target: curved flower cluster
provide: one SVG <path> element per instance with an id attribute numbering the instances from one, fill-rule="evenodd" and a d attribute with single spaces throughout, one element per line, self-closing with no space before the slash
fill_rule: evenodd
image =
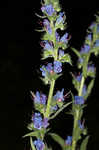
<path id="1" fill-rule="evenodd" d="M 42 119 L 42 117 L 40 113 L 35 113 L 32 118 L 33 124 L 34 124 L 34 128 L 41 130 L 39 129 L 43 128 L 47 128 L 49 124 L 48 122 L 48 118 L 46 118 Z"/>
<path id="2" fill-rule="evenodd" d="M 39 91 L 37 91 L 35 96 L 34 97 L 34 102 L 38 104 L 41 104 L 45 105 L 46 103 L 47 98 L 45 94 L 40 94 Z"/>
<path id="3" fill-rule="evenodd" d="M 58 92 L 54 95 L 54 99 L 60 102 L 63 101 L 64 101 L 64 94 L 63 96 L 64 89 L 61 90 L 63 91 L 56 91 Z"/>
<path id="4" fill-rule="evenodd" d="M 42 12 L 48 15 L 48 16 L 52 16 L 55 11 L 55 9 L 54 9 L 52 4 L 48 4 L 50 5 L 43 5 L 41 8 Z"/>
<path id="5" fill-rule="evenodd" d="M 40 69 L 42 72 L 42 76 L 44 76 L 44 78 L 47 74 L 46 75 L 47 71 L 49 74 L 55 73 L 59 73 L 62 72 L 62 63 L 58 61 L 54 61 L 54 64 L 50 63 L 46 64 L 48 65 L 46 66 L 43 65 Z"/>

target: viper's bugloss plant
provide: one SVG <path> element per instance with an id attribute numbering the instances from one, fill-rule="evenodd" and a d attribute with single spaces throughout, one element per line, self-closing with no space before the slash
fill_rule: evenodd
<path id="1" fill-rule="evenodd" d="M 61 37 L 60 33 L 62 29 L 63 30 L 67 28 L 66 19 L 65 13 L 61 11 L 61 8 L 59 4 L 59 0 L 44 0 L 41 4 L 41 8 L 42 16 L 37 15 L 41 18 L 43 27 L 41 31 L 45 31 L 41 40 L 40 44 L 42 48 L 42 60 L 44 60 L 48 63 L 42 63 L 40 67 L 41 77 L 42 75 L 41 79 L 45 85 L 49 85 L 49 91 L 48 96 L 41 92 L 37 91 L 35 93 L 31 90 L 32 99 L 35 109 L 31 117 L 31 122 L 28 126 L 28 129 L 32 131 L 24 136 L 25 137 L 30 136 L 30 142 L 32 150 L 52 150 L 52 148 L 49 148 L 46 141 L 46 135 L 48 134 L 56 141 L 60 144 L 62 150 L 77 150 L 77 148 L 80 150 L 86 150 L 86 148 L 89 136 L 87 136 L 87 129 L 84 123 L 83 112 L 85 105 L 86 107 L 86 102 L 87 98 L 91 92 L 92 88 L 94 84 L 96 68 L 92 61 L 90 63 L 90 57 L 92 53 L 97 56 L 99 53 L 99 18 L 97 14 L 96 21 L 90 25 L 88 29 L 87 34 L 84 45 L 81 48 L 80 52 L 74 48 L 71 48 L 78 57 L 78 61 L 77 66 L 80 71 L 78 75 L 75 75 L 75 73 L 72 73 L 74 87 L 78 93 L 75 95 L 71 92 L 65 93 L 64 87 L 60 90 L 54 91 L 55 83 L 63 73 L 63 64 L 68 63 L 73 66 L 70 55 L 66 52 L 68 52 L 67 47 L 68 49 L 68 42 L 71 36 L 66 31 Z M 73 127 L 73 131 L 71 135 L 68 135 L 66 139 L 64 139 L 55 133 L 51 133 L 49 128 L 50 120 L 55 118 L 63 109 L 70 105 L 72 103 L 72 109 L 69 113 L 73 115 L 74 121 Z M 68 102 L 65 101 L 65 96 L 71 93 L 72 101 Z M 89 84 L 86 84 L 86 79 L 90 77 L 91 78 Z M 49 57 L 52 58 L 50 62 L 47 62 Z M 77 144 L 81 139 L 81 145 Z M 82 141 L 82 135 L 84 136 Z"/>

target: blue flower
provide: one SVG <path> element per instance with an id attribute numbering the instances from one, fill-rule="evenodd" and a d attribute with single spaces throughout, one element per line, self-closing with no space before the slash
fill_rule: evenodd
<path id="1" fill-rule="evenodd" d="M 87 71 L 90 72 L 95 72 L 95 69 L 94 64 L 92 65 L 88 65 L 88 67 Z"/>
<path id="2" fill-rule="evenodd" d="M 68 33 L 65 33 L 60 39 L 60 37 L 57 31 L 55 33 L 57 43 L 58 42 L 67 43 L 68 41 Z"/>
<path id="3" fill-rule="evenodd" d="M 82 125 L 80 120 L 78 120 L 78 122 L 79 128 L 83 130 L 84 128 L 84 124 L 82 122 Z"/>
<path id="4" fill-rule="evenodd" d="M 99 40 L 96 40 L 94 47 L 95 45 L 95 47 L 99 47 Z"/>
<path id="5" fill-rule="evenodd" d="M 53 4 L 49 4 L 49 5 L 42 6 L 41 8 L 42 12 L 46 12 L 48 14 L 46 15 L 52 16 L 55 11 L 52 5 Z"/>
<path id="6" fill-rule="evenodd" d="M 92 36 L 91 33 L 87 35 L 86 40 L 87 38 L 90 42 L 92 40 Z"/>
<path id="7" fill-rule="evenodd" d="M 44 26 L 49 34 L 52 34 L 52 30 L 50 26 L 50 22 L 46 19 L 45 18 L 43 22 Z"/>
<path id="8" fill-rule="evenodd" d="M 47 41 L 44 41 L 44 48 L 45 50 L 49 50 L 49 51 L 53 49 L 53 48 L 52 44 Z"/>
<path id="9" fill-rule="evenodd" d="M 35 97 L 34 98 L 34 102 L 36 103 L 40 103 L 40 94 L 37 90 Z"/>
<path id="10" fill-rule="evenodd" d="M 81 74 L 77 76 L 76 79 L 78 82 L 81 82 L 82 76 L 82 74 Z"/>
<path id="11" fill-rule="evenodd" d="M 57 91 L 56 96 L 55 94 L 54 99 L 60 101 L 64 101 L 64 94 L 63 96 L 64 89 L 61 90 L 63 91 Z"/>
<path id="12" fill-rule="evenodd" d="M 60 60 L 62 56 L 63 58 L 64 54 L 64 51 L 63 50 L 59 50 L 59 58 Z"/>
<path id="13" fill-rule="evenodd" d="M 78 105 L 80 105 L 84 104 L 84 100 L 82 96 L 75 96 L 74 99 L 74 103 Z"/>
<path id="14" fill-rule="evenodd" d="M 58 106 L 57 105 L 53 106 L 51 108 L 52 112 L 54 110 L 55 112 L 58 108 Z"/>
<path id="15" fill-rule="evenodd" d="M 44 76 L 45 78 L 46 74 L 45 68 L 44 64 L 40 69 L 42 72 L 42 76 Z"/>
<path id="16" fill-rule="evenodd" d="M 46 67 L 46 69 L 49 73 L 53 72 L 53 68 L 52 63 L 48 63 Z"/>
<path id="17" fill-rule="evenodd" d="M 42 118 L 40 113 L 35 113 L 32 118 L 34 126 L 34 128 L 39 129 L 39 131 L 42 127 Z"/>
<path id="18" fill-rule="evenodd" d="M 39 139 L 38 139 L 34 141 L 34 145 L 35 145 L 37 150 L 44 150 L 44 148 L 45 146 L 43 141 Z"/>
<path id="19" fill-rule="evenodd" d="M 58 61 L 54 61 L 54 72 L 56 73 L 60 73 L 62 70 L 62 63 Z"/>
<path id="20" fill-rule="evenodd" d="M 38 93 L 40 92 L 38 91 L 37 91 L 35 96 L 34 99 L 35 104 L 36 103 L 45 105 L 46 103 L 46 98 L 47 100 L 46 95 Z"/>
<path id="21" fill-rule="evenodd" d="M 60 37 L 57 31 L 55 33 L 56 41 L 59 42 L 60 41 Z"/>
<path id="22" fill-rule="evenodd" d="M 67 43 L 68 41 L 68 33 L 66 33 L 61 37 L 60 42 Z"/>
<path id="23" fill-rule="evenodd" d="M 84 61 L 84 59 L 83 58 L 79 58 L 78 61 L 81 65 Z"/>
<path id="24" fill-rule="evenodd" d="M 56 21 L 56 24 L 64 23 L 64 18 L 63 20 L 64 13 L 62 12 L 60 12 L 58 17 Z"/>
<path id="25" fill-rule="evenodd" d="M 46 104 L 46 99 L 47 99 L 46 95 L 42 94 L 41 93 L 40 99 L 40 103 L 44 105 Z"/>
<path id="26" fill-rule="evenodd" d="M 87 45 L 84 45 L 81 49 L 80 53 L 82 54 L 87 53 L 90 51 L 90 46 L 86 44 Z"/>
<path id="27" fill-rule="evenodd" d="M 66 145 L 71 145 L 72 143 L 72 136 L 67 136 L 67 139 L 65 141 Z"/>

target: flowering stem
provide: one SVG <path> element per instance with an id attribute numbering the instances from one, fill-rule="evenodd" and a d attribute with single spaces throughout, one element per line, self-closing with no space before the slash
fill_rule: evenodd
<path id="1" fill-rule="evenodd" d="M 51 83 L 49 93 L 48 99 L 47 106 L 45 114 L 45 117 L 48 118 L 50 114 L 50 110 L 51 104 L 53 93 L 55 82 L 55 80 L 52 80 Z"/>
<path id="2" fill-rule="evenodd" d="M 78 108 L 76 111 L 75 109 L 74 122 L 73 135 L 72 146 L 72 150 L 75 150 L 76 149 L 76 145 L 77 141 L 75 138 L 77 137 L 75 137 L 76 133 L 76 130 L 79 118 L 79 112 L 80 110 Z M 85 80 L 85 78 L 86 77 L 82 76 L 80 87 L 78 95 L 81 96 L 82 96 L 82 92 Z"/>

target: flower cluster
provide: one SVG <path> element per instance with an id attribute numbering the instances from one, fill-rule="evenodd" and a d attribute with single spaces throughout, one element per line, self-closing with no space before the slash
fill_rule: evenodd
<path id="1" fill-rule="evenodd" d="M 41 104 L 45 105 L 46 103 L 47 98 L 45 94 L 40 94 L 40 92 L 38 90 L 35 95 L 33 101 L 34 99 L 34 103 Z"/>
<path id="2" fill-rule="evenodd" d="M 55 73 L 59 73 L 62 72 L 62 63 L 58 61 L 54 61 L 54 64 L 50 63 L 46 64 L 48 65 L 46 66 L 43 65 L 40 69 L 42 72 L 42 76 L 45 76 L 43 77 L 47 76 L 47 73 L 51 74 Z"/>
<path id="3" fill-rule="evenodd" d="M 44 150 L 44 148 L 45 146 L 43 141 L 39 139 L 38 139 L 33 142 L 36 147 L 37 150 Z"/>
<path id="4" fill-rule="evenodd" d="M 61 91 L 57 90 L 54 95 L 54 91 L 55 83 L 56 79 L 58 79 L 62 73 L 62 69 L 63 63 L 67 63 L 72 64 L 71 62 L 71 58 L 69 54 L 65 53 L 65 49 L 67 49 L 70 36 L 67 32 L 67 31 L 61 36 L 60 37 L 59 31 L 66 29 L 66 26 L 65 21 L 66 17 L 64 12 L 62 12 L 60 8 L 58 8 L 59 4 L 59 0 L 47 0 L 43 2 L 42 3 L 41 10 L 44 16 L 39 16 L 38 14 L 39 17 L 44 18 L 42 22 L 44 34 L 42 38 L 41 45 L 43 49 L 43 51 L 42 60 L 47 59 L 51 56 L 51 62 L 46 63 L 40 67 L 40 70 L 42 74 L 42 80 L 43 80 L 45 84 L 49 84 L 49 91 L 48 96 L 45 95 L 38 91 L 36 91 L 35 95 L 32 93 L 34 105 L 35 110 L 32 117 L 32 125 L 30 125 L 30 129 L 34 131 L 30 133 L 25 136 L 33 136 L 37 139 L 31 143 L 32 148 L 36 150 L 49 150 L 46 143 L 44 142 L 45 140 L 45 136 L 48 132 L 49 130 L 48 125 L 49 127 L 49 120 L 54 118 L 59 113 L 70 104 L 72 103 L 72 109 L 69 114 L 72 114 L 74 118 L 74 123 L 72 136 L 67 136 L 67 140 L 64 140 L 59 136 L 56 134 L 50 134 L 52 137 L 54 139 L 61 145 L 62 149 L 66 149 L 70 150 L 71 149 L 75 150 L 78 145 L 77 146 L 79 139 L 80 139 L 82 134 L 85 135 L 84 130 L 85 132 L 85 127 L 83 122 L 81 122 L 83 114 L 83 109 L 85 105 L 85 101 L 89 95 L 93 86 L 96 68 L 95 70 L 95 65 L 89 62 L 91 54 L 93 53 L 97 56 L 99 53 L 99 23 L 92 23 L 89 28 L 90 33 L 89 31 L 87 34 L 84 45 L 81 48 L 80 52 L 79 53 L 76 49 L 74 51 L 78 57 L 78 63 L 79 73 L 77 76 L 73 76 L 73 82 L 74 86 L 77 91 L 77 94 L 73 95 L 71 91 L 72 98 L 72 102 L 65 102 L 65 100 L 66 94 L 64 97 L 64 89 L 63 87 Z M 87 86 L 86 81 L 87 77 L 91 77 L 90 82 Z M 84 147 L 85 147 L 84 143 L 86 144 L 86 138 L 84 142 L 83 143 Z M 81 150 L 83 146 L 81 144 L 81 148 L 77 148 Z M 57 140 L 58 138 L 59 140 L 58 142 Z"/>
<path id="5" fill-rule="evenodd" d="M 48 122 L 48 118 L 46 118 L 42 119 L 42 117 L 40 113 L 35 113 L 32 118 L 33 124 L 34 124 L 34 128 L 41 130 L 39 129 L 43 128 L 47 128 L 49 124 Z"/>

